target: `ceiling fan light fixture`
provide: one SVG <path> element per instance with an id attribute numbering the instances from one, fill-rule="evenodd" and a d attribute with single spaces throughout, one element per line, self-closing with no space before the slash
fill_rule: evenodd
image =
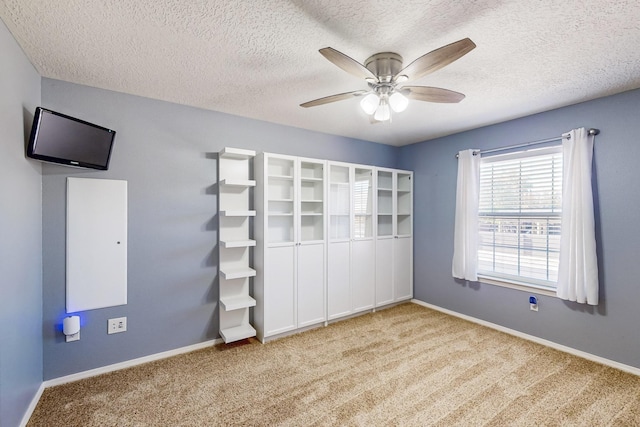
<path id="1" fill-rule="evenodd" d="M 409 99 L 399 92 L 394 92 L 389 98 L 389 102 L 390 106 L 393 111 L 398 113 L 402 112 L 407 109 Z"/>
<path id="2" fill-rule="evenodd" d="M 369 90 L 359 90 L 322 97 L 299 105 L 304 108 L 322 105 L 355 97 L 363 97 L 360 102 L 360 106 L 366 114 L 371 116 L 371 122 L 391 122 L 392 113 L 400 113 L 407 109 L 409 99 L 426 102 L 445 103 L 458 103 L 465 98 L 464 94 L 441 88 L 425 86 L 405 86 L 406 82 L 416 80 L 440 69 L 461 58 L 476 47 L 475 43 L 467 37 L 429 52 L 416 59 L 408 65 L 403 67 L 403 57 L 393 52 L 380 52 L 369 57 L 363 64 L 335 49 L 328 47 L 319 50 L 321 55 L 338 67 L 352 75 L 365 80 Z"/>
<path id="3" fill-rule="evenodd" d="M 374 116 L 374 120 L 383 122 L 389 120 L 391 116 L 391 112 L 389 106 L 389 105 L 386 99 L 381 99 L 380 104 L 376 110 Z"/>
<path id="4" fill-rule="evenodd" d="M 380 98 L 374 93 L 370 93 L 363 98 L 360 103 L 361 108 L 365 113 L 369 115 L 374 114 L 380 103 Z"/>

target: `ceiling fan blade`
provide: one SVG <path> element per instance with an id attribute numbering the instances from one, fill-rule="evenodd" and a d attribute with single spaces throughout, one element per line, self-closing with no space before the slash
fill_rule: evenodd
<path id="1" fill-rule="evenodd" d="M 365 66 L 348 56 L 330 47 L 328 47 L 318 50 L 322 55 L 331 62 L 345 71 L 359 78 L 371 78 L 377 81 L 377 77 L 369 70 Z"/>
<path id="2" fill-rule="evenodd" d="M 465 98 L 464 94 L 442 88 L 422 86 L 405 86 L 399 91 L 409 98 L 427 102 L 444 103 L 457 103 L 461 101 Z"/>
<path id="3" fill-rule="evenodd" d="M 334 102 L 344 100 L 353 97 L 362 96 L 368 92 L 360 89 L 359 91 L 355 91 L 338 94 L 333 95 L 317 99 L 300 104 L 301 107 L 307 108 Z"/>
<path id="4" fill-rule="evenodd" d="M 432 51 L 420 57 L 411 63 L 399 72 L 394 79 L 398 76 L 406 75 L 409 79 L 414 80 L 428 74 L 432 73 L 457 60 L 472 50 L 476 47 L 475 43 L 468 38 L 466 38 Z"/>

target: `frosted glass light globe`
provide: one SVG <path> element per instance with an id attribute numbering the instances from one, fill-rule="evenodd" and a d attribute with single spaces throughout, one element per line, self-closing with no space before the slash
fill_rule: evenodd
<path id="1" fill-rule="evenodd" d="M 363 110 L 366 114 L 370 115 L 374 113 L 378 107 L 380 103 L 380 98 L 374 93 L 370 93 L 361 100 L 360 105 Z"/>
<path id="2" fill-rule="evenodd" d="M 374 119 L 378 121 L 386 121 L 390 119 L 390 113 L 389 104 L 385 101 L 381 102 L 379 106 L 375 112 Z"/>
<path id="3" fill-rule="evenodd" d="M 394 92 L 389 98 L 389 103 L 394 112 L 400 112 L 404 111 L 407 107 L 409 102 L 407 98 L 399 92 Z"/>

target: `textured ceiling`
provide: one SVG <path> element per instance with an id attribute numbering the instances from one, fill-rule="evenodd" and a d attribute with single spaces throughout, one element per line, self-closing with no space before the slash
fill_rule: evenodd
<path id="1" fill-rule="evenodd" d="M 393 1 L 355 0 L 335 2 L 304 0 L 215 1 L 211 0 L 138 0 L 134 1 L 74 0 L 47 2 L 40 0 L 0 0 L 0 16 L 42 76 L 328 133 L 394 145 L 404 145 L 640 87 L 640 0 L 501 0 L 487 1 L 411 0 Z M 372 124 L 359 108 L 357 98 L 307 109 L 299 107 L 300 103 L 328 95 L 367 88 L 365 82 L 342 71 L 319 54 L 318 49 L 330 46 L 363 63 L 372 54 L 389 50 L 403 55 L 405 65 L 427 52 L 466 37 L 472 38 L 478 48 L 450 65 L 413 83 L 421 85 L 436 86 L 461 92 L 468 96 L 459 104 L 435 104 L 412 101 L 405 112 L 395 115 L 391 124 Z"/>

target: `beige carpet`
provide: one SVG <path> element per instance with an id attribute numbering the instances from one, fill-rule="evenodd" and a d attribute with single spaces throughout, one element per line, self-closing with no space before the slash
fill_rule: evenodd
<path id="1" fill-rule="evenodd" d="M 220 425 L 273 426 L 430 426 L 560 426 L 640 426 L 640 378 L 440 313 L 414 304 L 408 303 L 263 345 L 255 341 L 238 345 L 222 345 L 45 390 L 28 426 L 216 426 Z"/>

